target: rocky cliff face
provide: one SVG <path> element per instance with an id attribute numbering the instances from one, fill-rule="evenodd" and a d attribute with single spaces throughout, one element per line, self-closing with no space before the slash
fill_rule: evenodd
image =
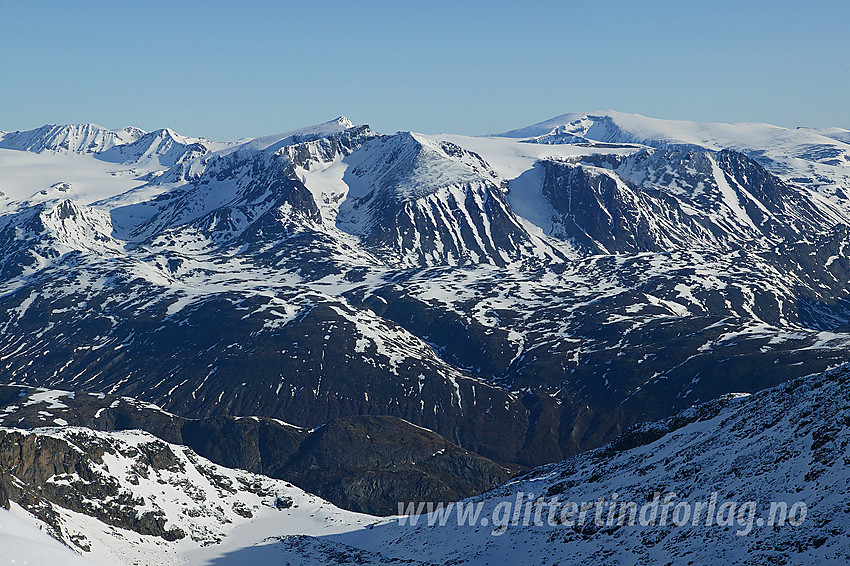
<path id="1" fill-rule="evenodd" d="M 5 471 L 1 471 L 0 474 L 0 506 L 6 509 L 10 509 L 9 490 L 8 484 L 10 484 L 11 480 Z"/>
<path id="2" fill-rule="evenodd" d="M 186 471 L 172 451 L 162 442 L 145 443 L 119 451 L 106 440 L 82 429 L 76 433 L 68 433 L 60 437 L 42 434 L 0 429 L 0 467 L 11 481 L 7 487 L 9 499 L 18 503 L 51 526 L 60 534 L 62 526 L 53 505 L 95 518 L 107 524 L 134 531 L 140 534 L 161 537 L 168 541 L 185 537 L 185 532 L 178 528 L 166 528 L 167 517 L 161 509 L 145 510 L 145 501 L 122 487 L 118 479 L 102 471 L 105 456 L 130 458 L 140 474 L 157 474 L 163 470 L 180 473 Z M 133 484 L 133 476 L 126 480 Z"/>

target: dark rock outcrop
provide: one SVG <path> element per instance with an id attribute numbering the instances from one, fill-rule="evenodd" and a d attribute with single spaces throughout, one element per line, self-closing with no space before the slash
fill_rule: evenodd
<path id="1" fill-rule="evenodd" d="M 47 435 L 0 428 L 0 473 L 7 478 L 15 478 L 5 486 L 8 491 L 6 503 L 10 500 L 16 501 L 57 531 L 61 528 L 50 503 L 93 517 L 107 524 L 170 540 L 182 538 L 185 534 L 179 529 L 166 529 L 167 518 L 161 510 L 140 511 L 145 502 L 130 491 L 123 489 L 117 480 L 99 470 L 97 465 L 103 463 L 103 456 L 116 450 L 108 443 L 85 433 L 73 435 L 73 442 Z M 167 445 L 161 444 L 157 446 L 141 446 L 134 456 L 138 458 L 140 464 L 168 466 Z"/>

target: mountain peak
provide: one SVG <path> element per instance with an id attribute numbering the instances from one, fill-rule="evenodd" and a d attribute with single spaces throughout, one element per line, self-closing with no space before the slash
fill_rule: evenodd
<path id="1" fill-rule="evenodd" d="M 334 120 L 328 122 L 328 124 L 335 123 L 342 127 L 342 128 L 347 129 L 355 126 L 354 122 L 353 122 L 345 116 L 343 115 Z"/>
<path id="2" fill-rule="evenodd" d="M 168 127 L 155 130 L 141 137 L 148 137 L 149 139 L 164 140 L 171 140 L 180 143 L 190 143 L 186 137 L 181 135 Z"/>
<path id="3" fill-rule="evenodd" d="M 277 134 L 256 138 L 238 147 L 263 151 L 274 151 L 292 142 L 307 141 L 318 139 L 341 133 L 355 126 L 353 122 L 343 115 L 332 120 L 310 126 Z"/>

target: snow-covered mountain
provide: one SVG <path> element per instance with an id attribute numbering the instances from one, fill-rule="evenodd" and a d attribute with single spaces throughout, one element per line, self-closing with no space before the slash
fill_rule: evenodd
<path id="1" fill-rule="evenodd" d="M 766 124 L 730 124 L 664 120 L 611 111 L 565 114 L 537 124 L 503 133 L 502 136 L 521 139 L 533 143 L 556 144 L 637 144 L 664 149 L 733 150 L 746 154 L 786 180 L 809 187 L 823 194 L 845 200 L 850 171 L 850 141 L 845 130 L 838 128 L 815 129 L 809 128 L 788 129 Z"/>
<path id="2" fill-rule="evenodd" d="M 144 131 L 134 127 L 126 127 L 120 130 L 110 130 L 95 124 L 77 124 L 73 125 L 47 125 L 31 130 L 26 131 L 4 132 L 0 138 L 0 148 L 40 153 L 45 152 L 61 152 L 85 154 L 99 153 L 121 145 L 128 144 L 136 141 L 145 135 Z"/>
<path id="3" fill-rule="evenodd" d="M 812 128 L 789 129 L 771 125 L 742 123 L 727 124 L 655 119 L 633 114 L 605 111 L 585 114 L 579 113 L 565 114 L 537 124 L 503 133 L 499 136 L 525 139 L 533 143 L 587 143 L 636 144 L 661 148 L 696 148 L 716 151 L 728 149 L 744 152 L 754 152 L 770 149 L 778 155 L 785 154 L 786 158 L 794 157 L 838 167 L 846 165 L 850 160 L 846 152 L 848 148 L 842 138 L 846 136 L 846 131 L 839 128 L 816 129 Z"/>
<path id="4" fill-rule="evenodd" d="M 107 162 L 165 167 L 235 145 L 241 142 L 212 142 L 206 139 L 185 137 L 167 128 L 149 132 L 131 126 L 116 130 L 111 130 L 95 124 L 77 124 L 73 125 L 47 125 L 31 130 L 0 133 L 0 148 L 41 153 L 78 154 L 89 155 Z"/>
<path id="5" fill-rule="evenodd" d="M 136 163 L 150 161 L 155 161 L 162 166 L 172 166 L 180 162 L 204 155 L 227 144 L 216 144 L 200 138 L 187 138 L 178 134 L 172 130 L 166 128 L 147 133 L 132 142 L 114 146 L 99 153 L 97 158 L 107 161 L 119 163 Z"/>
<path id="6" fill-rule="evenodd" d="M 472 264 L 489 263 L 503 265 L 528 257 L 546 259 L 557 257 L 557 253 L 527 231 L 511 212 L 503 191 L 498 184 L 499 177 L 480 156 L 448 141 L 440 141 L 409 133 L 374 139 L 351 156 L 343 180 L 349 189 L 339 211 L 336 224 L 344 231 L 361 236 L 364 243 L 390 258 L 400 258 L 404 266 Z"/>
<path id="7" fill-rule="evenodd" d="M 844 216 L 837 207 L 811 198 L 809 193 L 782 181 L 742 154 L 726 150 L 716 153 L 699 151 L 646 149 L 627 156 L 589 156 L 574 164 L 548 161 L 540 162 L 544 172 L 542 192 L 553 208 L 551 235 L 577 240 L 585 248 L 603 253 L 689 249 L 720 250 L 769 248 L 775 242 L 802 238 L 842 222 Z"/>
<path id="8" fill-rule="evenodd" d="M 0 172 L 0 188 L 8 195 L 0 204 L 0 371 L 7 382 L 135 396 L 184 417 L 249 416 L 276 418 L 310 429 L 342 416 L 390 415 L 435 431 L 456 444 L 500 463 L 532 467 L 602 445 L 636 422 L 664 418 L 692 404 L 735 391 L 752 392 L 848 361 L 850 277 L 847 149 L 838 134 L 755 125 L 725 125 L 673 122 L 612 113 L 566 116 L 497 137 L 381 133 L 341 118 L 297 131 L 221 145 L 180 137 L 167 130 L 130 137 L 94 153 L 64 154 L 44 131 L 16 149 L 0 149 L 0 159 L 23 164 Z"/>

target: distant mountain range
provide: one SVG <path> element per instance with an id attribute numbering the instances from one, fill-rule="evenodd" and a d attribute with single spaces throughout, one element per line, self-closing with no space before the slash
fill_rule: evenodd
<path id="1" fill-rule="evenodd" d="M 389 454 L 424 454 L 438 444 L 469 455 L 460 460 L 477 470 L 474 481 L 462 485 L 462 471 L 440 464 L 424 473 L 422 489 L 472 496 L 519 469 L 555 462 L 610 442 L 638 423 L 667 419 L 683 409 L 733 393 L 751 393 L 844 364 L 850 353 L 850 132 L 837 128 L 792 130 L 763 124 L 711 124 L 660 120 L 613 112 L 564 115 L 526 128 L 487 137 L 378 132 L 343 118 L 280 135 L 222 143 L 182 136 L 170 130 L 108 129 L 93 125 L 55 126 L 0 134 L 0 384 L 129 397 L 158 406 L 179 419 L 275 418 L 307 431 L 335 422 L 335 433 L 324 440 L 358 452 L 372 426 L 404 445 Z M 289 445 L 278 435 L 270 453 L 294 455 L 290 480 L 354 510 L 387 513 L 401 493 L 416 488 L 401 471 L 379 470 L 380 489 L 359 485 L 334 493 L 332 480 L 307 473 L 318 461 L 309 437 Z M 174 435 L 163 440 L 192 447 L 220 464 L 271 474 L 265 467 Z M 410 427 L 425 427 L 435 436 L 412 435 Z"/>

